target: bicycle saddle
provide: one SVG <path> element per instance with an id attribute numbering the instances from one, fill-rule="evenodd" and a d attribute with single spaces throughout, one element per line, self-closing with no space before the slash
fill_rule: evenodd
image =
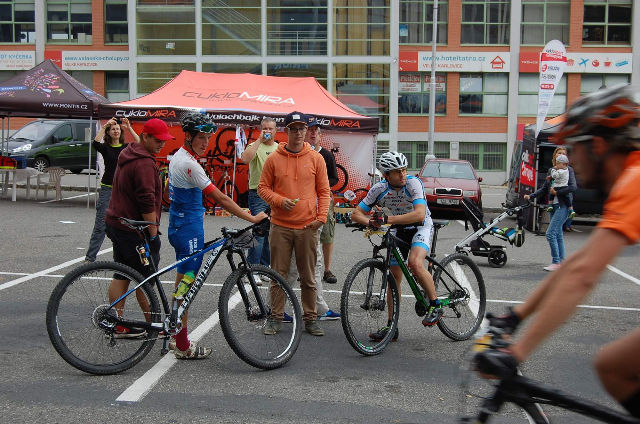
<path id="1" fill-rule="evenodd" d="M 147 227 L 152 225 L 159 226 L 159 223 L 148 221 L 138 221 L 123 217 L 120 217 L 119 220 L 122 224 L 129 227 L 133 229 L 139 229 L 141 230 Z"/>

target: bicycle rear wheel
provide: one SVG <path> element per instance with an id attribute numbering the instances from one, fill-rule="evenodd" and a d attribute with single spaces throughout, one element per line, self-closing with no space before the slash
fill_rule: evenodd
<path id="1" fill-rule="evenodd" d="M 226 340 L 239 358 L 254 367 L 266 370 L 278 368 L 290 360 L 296 352 L 301 338 L 302 318 L 301 308 L 293 291 L 278 273 L 263 265 L 252 265 L 250 269 L 239 268 L 228 277 L 221 290 L 218 308 L 221 327 Z M 264 329 L 270 316 L 271 294 L 277 292 L 283 294 L 285 318 L 276 334 L 264 335 Z M 249 281 L 250 272 L 256 277 L 260 277 L 263 285 L 253 289 Z M 259 307 L 262 302 L 264 310 Z M 287 316 L 291 318 L 289 323 Z"/>
<path id="2" fill-rule="evenodd" d="M 114 275 L 119 279 L 128 279 L 133 284 L 137 284 L 144 279 L 138 272 L 125 265 L 112 262 L 93 262 L 75 269 L 63 277 L 51 294 L 47 307 L 46 318 L 47 332 L 54 347 L 64 360 L 74 367 L 88 373 L 100 375 L 115 374 L 130 368 L 142 360 L 153 346 L 158 335 L 158 331 L 141 331 L 141 329 L 117 327 L 113 319 L 115 309 L 109 309 L 109 288 Z M 146 284 L 136 291 L 135 295 L 125 299 L 120 318 L 130 322 L 160 322 L 161 318 L 158 300 L 152 288 Z M 147 312 L 142 311 L 143 304 Z"/>
<path id="3" fill-rule="evenodd" d="M 483 319 L 486 306 L 486 298 L 485 287 L 482 275 L 475 263 L 466 255 L 459 253 L 455 253 L 444 258 L 440 263 L 441 267 L 437 267 L 433 276 L 438 298 L 442 300 L 446 299 L 451 303 L 444 307 L 444 314 L 438 322 L 439 329 L 448 337 L 456 341 L 467 340 L 477 331 Z"/>
<path id="4" fill-rule="evenodd" d="M 391 294 L 393 301 L 393 307 L 392 324 L 381 340 L 374 340 L 370 338 L 371 334 L 386 326 L 388 321 L 387 300 L 380 295 L 385 267 L 382 261 L 370 257 L 359 262 L 354 266 L 346 277 L 341 296 L 341 305 L 342 327 L 348 341 L 354 349 L 363 355 L 370 356 L 381 353 L 394 336 L 397 327 L 399 312 L 399 297 L 396 284 L 393 275 L 389 273 L 387 283 L 387 292 Z M 367 299 L 368 286 L 370 294 Z"/>

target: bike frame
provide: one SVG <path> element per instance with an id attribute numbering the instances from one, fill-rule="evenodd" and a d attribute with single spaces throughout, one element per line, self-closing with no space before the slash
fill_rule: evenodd
<path id="1" fill-rule="evenodd" d="M 548 404 L 608 423 L 615 424 L 640 424 L 640 420 L 610 408 L 567 393 L 521 375 L 516 375 L 510 378 L 502 380 L 491 398 L 485 400 L 475 422 L 485 424 L 493 413 L 498 412 L 502 405 L 506 402 L 514 403 L 526 411 L 535 424 L 548 424 L 548 421 L 536 404 Z"/>
<path id="2" fill-rule="evenodd" d="M 392 254 L 395 259 L 408 283 L 415 298 L 419 302 L 427 309 L 430 305 L 430 301 L 422 293 L 415 278 L 407 266 L 397 245 L 398 242 L 403 243 L 405 242 L 392 234 L 389 230 L 385 233 L 383 243 L 379 246 L 374 246 L 374 250 L 373 257 L 377 257 L 383 259 L 384 266 L 383 281 L 380 295 L 383 300 L 385 298 L 389 272 L 390 261 Z M 434 232 L 432 238 L 432 248 L 429 255 L 426 258 L 429 263 L 429 273 L 434 265 L 441 269 L 449 278 L 462 288 L 455 278 L 443 267 L 435 259 L 435 249 L 438 229 L 434 226 Z M 451 299 L 445 298 L 440 300 L 443 307 L 450 305 Z M 386 248 L 386 254 L 384 258 L 379 254 L 379 250 Z M 367 292 L 367 298 L 371 295 L 371 282 L 369 282 Z"/>
<path id="3" fill-rule="evenodd" d="M 153 280 L 159 293 L 165 314 L 168 318 L 167 322 L 156 323 L 136 322 L 134 327 L 148 329 L 154 328 L 160 330 L 164 329 L 165 325 L 170 329 L 175 329 L 177 320 L 183 316 L 208 277 L 211 270 L 226 249 L 227 256 L 232 272 L 238 268 L 233 260 L 233 253 L 238 254 L 241 258 L 241 263 L 248 265 L 246 257 L 242 249 L 236 249 L 231 242 L 232 238 L 224 236 L 205 243 L 204 247 L 191 255 L 156 271 L 110 304 L 108 309 L 113 309 L 120 302 L 148 282 Z M 205 263 L 200 269 L 194 281 L 185 295 L 179 307 L 170 310 L 168 299 L 161 284 L 159 277 L 183 263 L 191 260 L 196 257 L 204 255 L 211 252 Z M 145 248 L 151 264 L 155 270 L 156 266 L 149 254 L 149 245 L 146 233 L 144 232 Z M 244 285 L 238 288 L 246 306 L 248 297 Z M 268 308 L 262 301 L 261 297 L 257 296 L 261 313 L 266 314 Z M 249 272 L 249 280 L 253 290 L 258 289 L 253 276 Z M 118 316 L 117 321 L 123 324 L 134 324 L 121 320 Z"/>

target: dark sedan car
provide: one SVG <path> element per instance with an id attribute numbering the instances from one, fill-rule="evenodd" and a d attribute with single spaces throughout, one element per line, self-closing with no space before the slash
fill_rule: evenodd
<path id="1" fill-rule="evenodd" d="M 423 166 L 417 176 L 422 180 L 425 188 L 428 205 L 431 211 L 436 211 L 463 212 L 461 202 L 463 197 L 471 198 L 481 209 L 482 205 L 482 194 L 479 182 L 483 181 L 476 173 L 470 162 L 462 160 L 446 159 L 429 159 Z"/>
<path id="2" fill-rule="evenodd" d="M 76 173 L 88 168 L 89 154 L 89 140 L 93 139 L 95 133 L 89 134 L 90 120 L 57 120 L 39 119 L 25 125 L 8 139 L 11 156 L 24 156 L 27 160 L 27 166 L 33 167 L 41 171 L 50 166 L 56 166 L 71 170 Z M 92 159 L 91 168 L 95 169 L 95 152 L 92 152 Z"/>

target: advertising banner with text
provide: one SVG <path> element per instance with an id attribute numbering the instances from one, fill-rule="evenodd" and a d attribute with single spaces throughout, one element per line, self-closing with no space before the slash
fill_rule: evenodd
<path id="1" fill-rule="evenodd" d="M 537 137 L 542 127 L 558 84 L 561 79 L 566 66 L 566 51 L 562 42 L 558 40 L 551 40 L 544 48 L 540 55 L 540 69 L 538 99 L 538 105 L 535 136 Z"/>
<path id="2" fill-rule="evenodd" d="M 605 74 L 610 73 L 631 74 L 632 70 L 632 53 L 575 53 L 569 52 L 565 54 L 567 59 L 565 73 L 596 73 Z M 539 72 L 540 55 L 539 52 L 520 52 L 520 60 L 519 71 L 524 73 L 527 72 L 535 73 Z"/>
<path id="3" fill-rule="evenodd" d="M 35 51 L 0 51 L 0 70 L 29 70 L 35 66 Z"/>
<path id="4" fill-rule="evenodd" d="M 435 57 L 436 67 L 436 71 L 443 72 L 509 72 L 509 52 L 438 52 Z M 432 52 L 418 52 L 418 71 L 431 71 Z"/>
<path id="5" fill-rule="evenodd" d="M 97 70 L 101 71 L 124 70 L 128 70 L 130 60 L 128 51 L 62 51 L 62 70 Z"/>

